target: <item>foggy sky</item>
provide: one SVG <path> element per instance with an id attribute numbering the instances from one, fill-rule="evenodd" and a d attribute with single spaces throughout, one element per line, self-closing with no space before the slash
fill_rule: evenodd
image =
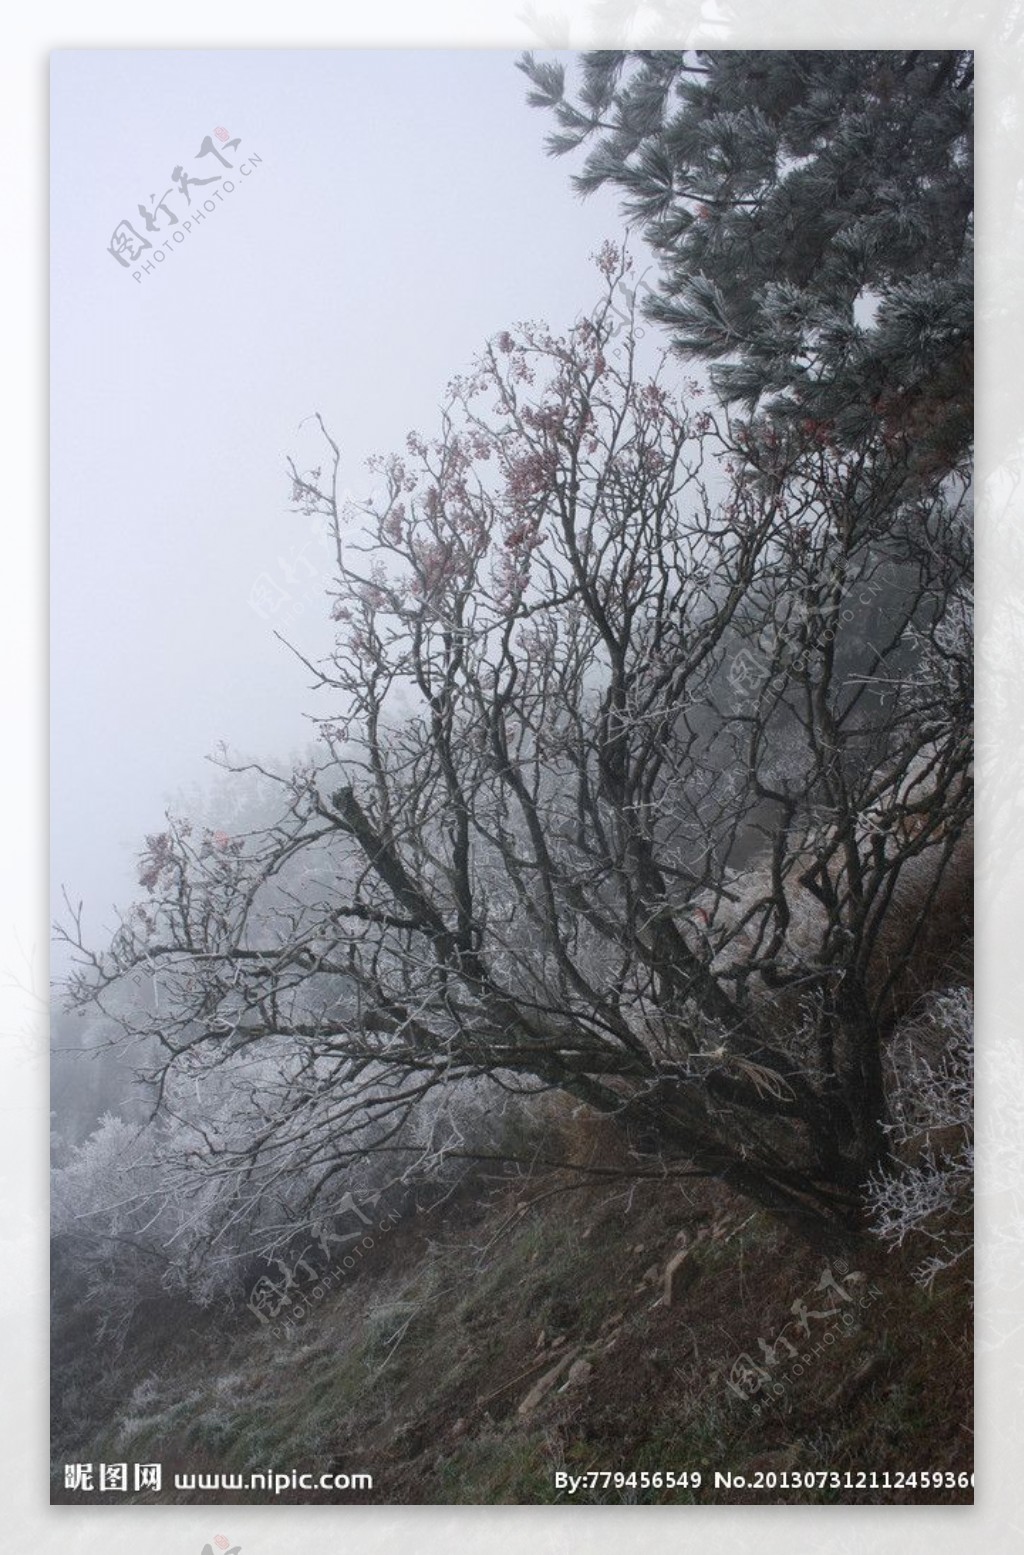
<path id="1" fill-rule="evenodd" d="M 285 458 L 314 464 L 320 452 L 308 418 L 318 411 L 343 449 L 342 481 L 356 497 L 374 488 L 366 457 L 401 447 L 410 428 L 432 432 L 444 387 L 494 332 L 518 320 L 541 317 L 560 329 L 597 298 L 600 282 L 588 256 L 624 226 L 611 196 L 580 202 L 569 188 L 570 164 L 544 155 L 549 117 L 528 106 L 514 51 L 61 51 L 52 57 L 52 880 L 56 912 L 61 885 L 85 901 L 88 932 L 102 940 L 137 892 L 134 863 L 145 833 L 160 829 L 167 800 L 184 787 L 216 777 L 205 759 L 220 741 L 242 753 L 281 759 L 311 740 L 310 713 L 327 711 L 311 694 L 309 673 L 273 636 L 276 627 L 314 659 L 330 644 L 319 559 L 308 522 L 290 513 Z M 107 249 L 122 220 L 146 236 L 140 202 L 155 213 L 154 245 L 171 241 L 175 231 L 156 205 L 166 192 L 181 235 L 159 266 L 148 252 L 124 270 Z M 234 182 L 186 233 L 187 204 L 171 174 Z M 216 127 L 240 143 L 221 152 L 233 169 L 198 151 Z M 197 204 L 221 186 L 188 186 Z"/>

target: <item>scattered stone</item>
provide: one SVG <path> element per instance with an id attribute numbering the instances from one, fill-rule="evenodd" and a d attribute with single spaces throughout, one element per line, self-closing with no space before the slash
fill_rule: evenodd
<path id="1" fill-rule="evenodd" d="M 802 1443 L 792 1443 L 784 1448 L 766 1451 L 754 1457 L 744 1464 L 742 1471 L 748 1477 L 758 1472 L 783 1472 L 795 1469 L 801 1462 Z"/>
<path id="2" fill-rule="evenodd" d="M 454 1439 L 458 1439 L 465 1435 L 467 1430 L 467 1424 L 464 1418 L 459 1418 L 454 1423 L 451 1430 L 451 1434 Z"/>
<path id="3" fill-rule="evenodd" d="M 646 1286 L 656 1284 L 660 1276 L 660 1269 L 658 1263 L 652 1263 L 641 1277 L 641 1290 Z"/>
<path id="4" fill-rule="evenodd" d="M 692 1284 L 697 1276 L 699 1265 L 690 1248 L 686 1247 L 674 1254 L 669 1260 L 664 1271 L 663 1302 L 666 1307 L 673 1305 Z"/>
<path id="5" fill-rule="evenodd" d="M 539 1333 L 536 1345 L 537 1350 L 545 1347 L 547 1340 L 546 1330 L 542 1329 Z"/>
<path id="6" fill-rule="evenodd" d="M 645 1250 L 645 1244 L 639 1243 L 631 1247 L 630 1251 L 635 1255 L 639 1256 L 643 1254 Z"/>
<path id="7" fill-rule="evenodd" d="M 843 1380 L 826 1399 L 823 1407 L 826 1412 L 849 1408 L 863 1392 L 883 1374 L 886 1368 L 886 1358 L 882 1352 L 877 1352 L 864 1359 L 851 1376 Z"/>
<path id="8" fill-rule="evenodd" d="M 587 1383 L 593 1371 L 593 1366 L 591 1362 L 583 1357 L 575 1360 L 569 1369 L 566 1386 L 571 1387 L 582 1386 Z"/>
<path id="9" fill-rule="evenodd" d="M 518 1412 L 520 1416 L 525 1416 L 533 1412 L 548 1394 L 557 1382 L 569 1369 L 578 1352 L 577 1346 L 570 1350 L 534 1384 L 519 1406 Z"/>

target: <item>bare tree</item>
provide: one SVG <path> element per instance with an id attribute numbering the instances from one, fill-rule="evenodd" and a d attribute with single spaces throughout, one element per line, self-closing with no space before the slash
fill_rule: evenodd
<path id="1" fill-rule="evenodd" d="M 63 930 L 83 959 L 71 997 L 104 1007 L 144 1049 L 158 1107 L 174 1108 L 193 1079 L 222 1071 L 236 1094 L 236 1125 L 197 1140 L 194 1164 L 242 1193 L 304 1172 L 312 1215 L 346 1165 L 369 1152 L 411 1148 L 430 1101 L 479 1076 L 505 1086 L 560 1090 L 619 1120 L 637 1148 L 723 1180 L 809 1233 L 858 1225 L 863 1187 L 886 1153 L 883 1051 L 900 980 L 927 931 L 970 818 L 967 480 L 954 474 L 926 488 L 901 433 L 838 446 L 825 422 L 793 427 L 765 445 L 661 365 L 643 372 L 622 285 L 629 261 L 606 244 L 601 303 L 562 337 L 532 324 L 499 335 L 447 394 L 438 435 L 379 463 L 385 497 L 360 509 L 338 503 L 339 449 L 325 429 L 325 465 L 292 474 L 296 507 L 323 516 L 337 548 L 331 603 L 339 634 L 330 661 L 310 667 L 331 707 L 321 720 L 323 758 L 288 779 L 281 822 L 255 835 L 196 834 L 179 821 L 149 840 L 140 876 L 149 898 L 129 911 L 109 950 L 89 952 L 74 921 Z"/>

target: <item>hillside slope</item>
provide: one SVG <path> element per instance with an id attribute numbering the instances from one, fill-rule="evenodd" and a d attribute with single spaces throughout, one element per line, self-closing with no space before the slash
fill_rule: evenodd
<path id="1" fill-rule="evenodd" d="M 571 1497 L 585 1502 L 970 1503 L 970 1485 L 895 1484 L 897 1473 L 941 1470 L 965 1476 L 973 1469 L 971 1320 L 967 1274 L 953 1271 L 927 1295 L 909 1277 L 914 1258 L 867 1240 L 847 1259 L 825 1260 L 718 1185 L 697 1181 L 596 1182 L 551 1174 L 466 1184 L 444 1203 L 388 1221 L 348 1270 L 338 1265 L 331 1289 L 300 1279 L 303 1315 L 262 1324 L 253 1312 L 215 1313 L 170 1300 L 141 1308 L 118 1356 L 84 1340 L 95 1319 L 73 1301 L 59 1302 L 55 1326 L 55 1500 L 120 1502 L 154 1497 L 63 1491 L 63 1462 L 161 1461 L 164 1502 L 538 1503 L 570 1499 L 560 1474 L 600 1473 Z M 373 1490 L 292 1491 L 172 1489 L 173 1474 L 266 1470 L 373 1474 Z M 794 1471 L 840 1471 L 840 1484 L 793 1485 Z M 746 1475 L 748 1486 L 715 1484 L 714 1472 Z M 702 1484 L 666 1481 L 697 1470 Z"/>

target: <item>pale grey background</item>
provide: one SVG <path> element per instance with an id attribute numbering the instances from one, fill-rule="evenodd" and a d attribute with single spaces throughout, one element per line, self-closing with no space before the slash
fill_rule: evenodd
<path id="1" fill-rule="evenodd" d="M 760 0 L 700 5 L 556 4 L 547 16 L 503 0 L 490 6 L 393 4 L 338 14 L 295 2 L 286 18 L 254 23 L 250 6 L 178 4 L 172 30 L 116 0 L 97 0 L 86 20 L 65 1 L 14 14 L 2 58 L 8 242 L 3 250 L 8 345 L 8 591 L 1 617 L 8 757 L 0 766 L 8 828 L 5 871 L 0 874 L 0 1026 L 3 1057 L 0 1175 L 5 1192 L 3 1326 L 6 1354 L 3 1449 L 4 1543 L 21 1550 L 195 1555 L 215 1533 L 225 1532 L 249 1554 L 291 1555 L 323 1543 L 361 1551 L 443 1552 L 459 1543 L 486 1551 L 640 1550 L 685 1539 L 691 1548 L 765 1552 L 1017 1550 L 1024 1527 L 1019 1495 L 1024 1395 L 1021 1112 L 1021 758 L 1022 587 L 1019 412 L 1022 316 L 1014 298 L 1021 248 L 1020 26 L 1018 5 L 914 5 L 875 0 L 828 13 L 801 0 L 773 11 Z M 983 697 L 981 1064 L 979 1107 L 982 1143 L 979 1358 L 978 1507 L 968 1509 L 740 1510 L 558 1508 L 230 1510 L 229 1521 L 213 1509 L 50 1510 L 46 1507 L 45 1292 L 45 834 L 45 54 L 57 44 L 362 44 L 613 45 L 902 46 L 915 41 L 979 48 L 982 201 L 980 445 Z"/>

